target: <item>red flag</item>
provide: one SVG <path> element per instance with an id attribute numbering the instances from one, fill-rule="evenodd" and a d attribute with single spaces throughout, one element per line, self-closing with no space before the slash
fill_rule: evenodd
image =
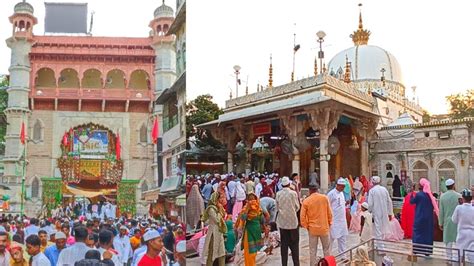
<path id="1" fill-rule="evenodd" d="M 67 147 L 69 143 L 68 142 L 68 136 L 66 131 L 65 134 L 63 136 L 63 144 L 66 148 Z"/>
<path id="2" fill-rule="evenodd" d="M 159 119 L 155 118 L 152 131 L 152 140 L 154 144 L 156 144 L 158 139 L 159 133 L 158 120 Z"/>
<path id="3" fill-rule="evenodd" d="M 26 134 L 24 122 L 22 122 L 20 136 L 20 140 L 23 145 L 25 144 L 26 140 Z"/>
<path id="4" fill-rule="evenodd" d="M 121 159 L 121 146 L 119 133 L 117 131 L 116 144 L 116 159 L 119 160 Z"/>

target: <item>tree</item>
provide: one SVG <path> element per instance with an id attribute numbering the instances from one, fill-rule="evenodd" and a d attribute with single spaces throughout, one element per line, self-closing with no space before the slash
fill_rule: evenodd
<path id="1" fill-rule="evenodd" d="M 213 101 L 213 97 L 209 94 L 204 95 L 200 95 L 195 99 L 189 102 L 186 106 L 187 113 L 186 120 L 186 128 L 187 138 L 195 136 L 198 147 L 211 147 L 221 149 L 222 145 L 216 140 L 212 137 L 209 131 L 196 126 L 198 125 L 218 119 L 219 115 L 223 114 L 223 110 L 215 103 Z"/>
<path id="2" fill-rule="evenodd" d="M 4 112 L 4 111 L 7 107 L 8 101 L 8 95 L 6 89 L 7 85 L 8 86 L 9 82 L 7 77 L 2 78 L 4 79 L 0 79 L 0 151 L 4 149 L 5 138 L 7 122 L 6 124 L 6 118 Z"/>
<path id="3" fill-rule="evenodd" d="M 446 97 L 450 105 L 450 116 L 454 119 L 459 119 L 467 117 L 474 117 L 474 90 L 469 90 L 464 93 L 453 94 Z"/>
<path id="4" fill-rule="evenodd" d="M 429 112 L 427 110 L 423 109 L 422 114 L 422 121 L 423 123 L 427 123 L 431 121 L 431 116 Z"/>

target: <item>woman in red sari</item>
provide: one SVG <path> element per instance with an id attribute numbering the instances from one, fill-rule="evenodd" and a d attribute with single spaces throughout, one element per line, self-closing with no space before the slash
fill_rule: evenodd
<path id="1" fill-rule="evenodd" d="M 416 192 L 414 191 L 415 185 L 413 185 L 412 189 L 409 191 L 407 191 L 407 195 L 405 196 L 401 212 L 401 226 L 404 232 L 404 234 L 405 238 L 410 239 L 412 238 L 415 213 L 416 204 L 410 204 L 410 199 L 411 195 L 415 196 Z"/>
<path id="2" fill-rule="evenodd" d="M 361 182 L 363 186 L 363 192 L 365 192 L 361 194 L 366 194 L 368 192 L 369 188 L 369 183 L 367 179 L 363 174 L 359 179 L 360 183 Z"/>

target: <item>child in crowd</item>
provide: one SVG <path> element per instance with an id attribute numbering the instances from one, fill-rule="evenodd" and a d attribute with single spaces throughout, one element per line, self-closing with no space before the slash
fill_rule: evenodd
<path id="1" fill-rule="evenodd" d="M 362 214 L 361 212 L 361 228 L 359 236 L 360 236 L 361 242 L 363 242 L 367 241 L 371 239 L 373 234 L 372 232 L 373 222 L 372 214 L 368 211 L 368 204 L 369 203 L 365 202 L 361 205 Z"/>

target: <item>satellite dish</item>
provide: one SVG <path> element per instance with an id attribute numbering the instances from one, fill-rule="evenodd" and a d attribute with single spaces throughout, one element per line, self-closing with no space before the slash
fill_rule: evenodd
<path id="1" fill-rule="evenodd" d="M 107 78 L 106 81 L 106 82 L 108 85 L 112 84 L 112 79 L 111 78 Z"/>
<path id="2" fill-rule="evenodd" d="M 60 76 L 59 78 L 59 82 L 61 83 L 65 83 L 66 79 L 64 76 Z"/>
<path id="3" fill-rule="evenodd" d="M 328 153 L 332 155 L 336 155 L 338 151 L 340 146 L 340 142 L 336 136 L 330 136 L 328 140 Z"/>

